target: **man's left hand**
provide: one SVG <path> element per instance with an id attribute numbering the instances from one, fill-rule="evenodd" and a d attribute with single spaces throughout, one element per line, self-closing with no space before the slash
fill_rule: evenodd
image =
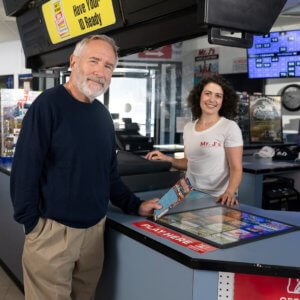
<path id="1" fill-rule="evenodd" d="M 156 209 L 160 209 L 163 207 L 157 202 L 161 199 L 157 198 L 153 198 L 153 199 L 146 201 L 142 202 L 138 210 L 138 214 L 141 216 L 143 216 L 148 217 L 153 215 L 153 210 Z"/>

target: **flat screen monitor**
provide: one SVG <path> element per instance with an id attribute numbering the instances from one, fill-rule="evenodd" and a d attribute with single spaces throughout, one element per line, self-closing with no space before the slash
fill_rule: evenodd
<path id="1" fill-rule="evenodd" d="M 170 214 L 162 216 L 157 222 L 165 226 L 190 236 L 219 248 L 226 248 L 238 245 L 260 239 L 269 237 L 298 229 L 295 226 L 244 211 L 223 206 L 214 206 L 212 207 Z"/>
<path id="2" fill-rule="evenodd" d="M 300 30 L 292 30 L 290 31 L 270 32 L 269 34 L 258 36 L 254 36 L 253 41 L 253 46 L 247 50 L 248 62 L 248 78 L 279 78 L 300 77 Z"/>

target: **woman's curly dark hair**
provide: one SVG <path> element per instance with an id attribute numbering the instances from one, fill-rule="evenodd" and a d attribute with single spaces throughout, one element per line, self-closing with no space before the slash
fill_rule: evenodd
<path id="1" fill-rule="evenodd" d="M 205 86 L 209 83 L 214 83 L 222 87 L 223 93 L 223 100 L 221 108 L 219 112 L 219 115 L 229 119 L 233 119 L 237 114 L 237 107 L 239 98 L 236 93 L 232 86 L 226 79 L 219 75 L 212 75 L 202 78 L 200 81 L 191 91 L 187 99 L 188 105 L 191 109 L 192 114 L 194 120 L 195 120 L 201 117 L 202 111 L 200 105 L 200 97 L 203 90 Z"/>

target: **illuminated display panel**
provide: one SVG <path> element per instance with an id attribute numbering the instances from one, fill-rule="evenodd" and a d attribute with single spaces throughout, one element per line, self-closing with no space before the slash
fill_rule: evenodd
<path id="1" fill-rule="evenodd" d="M 165 215 L 159 219 L 157 222 L 170 228 L 217 247 L 220 248 L 226 248 L 249 242 L 263 238 L 269 237 L 298 229 L 297 227 L 268 218 L 260 216 L 243 211 L 223 206 L 215 206 L 212 207 Z"/>
<path id="2" fill-rule="evenodd" d="M 277 78 L 300 77 L 300 30 L 273 32 L 266 35 L 260 36 L 254 36 L 253 42 L 253 46 L 247 50 L 248 58 L 248 78 Z"/>

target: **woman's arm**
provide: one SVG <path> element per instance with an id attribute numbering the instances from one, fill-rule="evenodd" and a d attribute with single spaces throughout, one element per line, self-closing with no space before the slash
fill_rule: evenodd
<path id="1" fill-rule="evenodd" d="M 244 147 L 241 146 L 237 147 L 225 147 L 225 151 L 230 170 L 230 174 L 228 187 L 227 188 L 223 195 L 220 196 L 218 200 L 221 204 L 225 204 L 230 206 L 234 205 L 238 203 L 238 201 L 235 197 L 235 194 L 241 181 L 242 177 L 243 168 L 242 167 L 242 160 L 243 148 Z"/>
<path id="2" fill-rule="evenodd" d="M 173 167 L 180 170 L 186 170 L 187 168 L 187 158 L 185 157 L 181 159 L 177 159 L 173 157 L 169 156 L 166 155 L 157 150 L 150 152 L 145 157 L 149 160 L 160 160 L 167 161 L 171 162 Z"/>

